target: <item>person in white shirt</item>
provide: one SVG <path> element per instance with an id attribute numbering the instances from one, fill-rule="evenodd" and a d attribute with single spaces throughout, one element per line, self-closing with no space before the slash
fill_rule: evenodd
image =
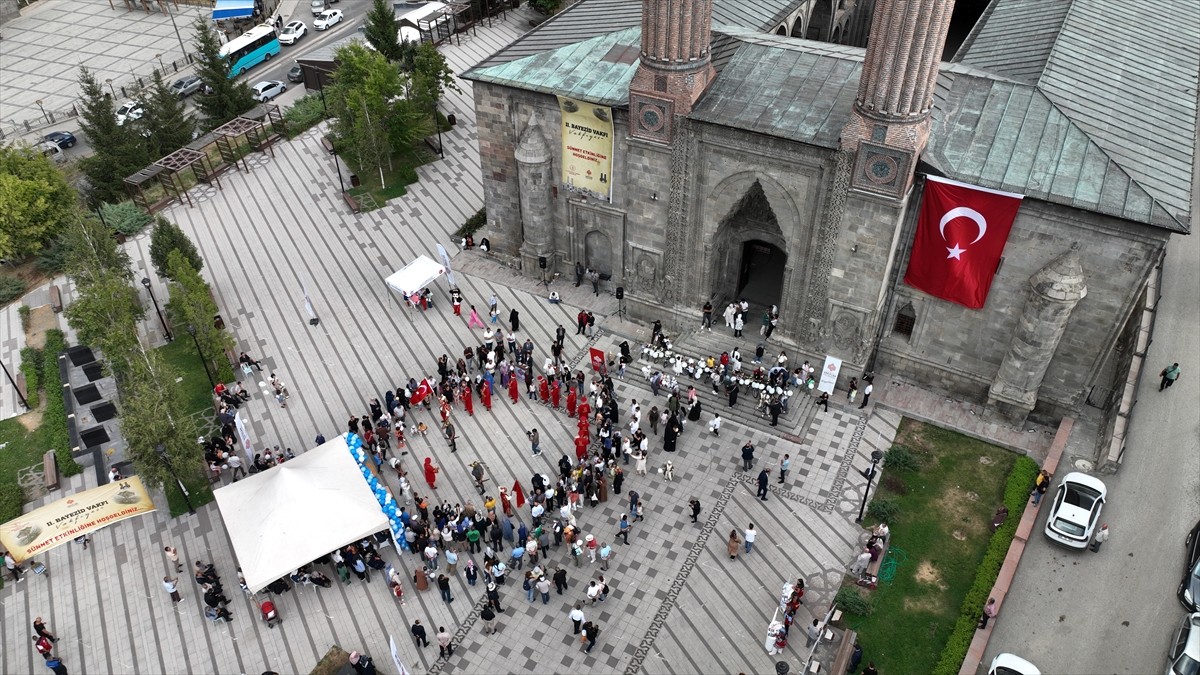
<path id="1" fill-rule="evenodd" d="M 578 635 L 580 633 L 582 625 L 585 619 L 585 617 L 580 604 L 576 604 L 573 610 L 569 613 L 569 617 L 573 623 L 574 634 Z"/>
<path id="2" fill-rule="evenodd" d="M 714 435 L 719 436 L 719 431 L 721 427 L 722 421 L 721 417 L 717 413 L 710 422 L 709 426 L 710 430 Z"/>
<path id="3" fill-rule="evenodd" d="M 756 532 L 752 522 L 744 532 L 743 538 L 745 547 L 745 551 L 747 554 L 752 551 L 754 542 L 756 538 Z"/>
<path id="4" fill-rule="evenodd" d="M 873 383 L 868 382 L 863 390 L 863 400 L 858 409 L 864 409 L 868 404 L 870 396 L 873 391 Z"/>

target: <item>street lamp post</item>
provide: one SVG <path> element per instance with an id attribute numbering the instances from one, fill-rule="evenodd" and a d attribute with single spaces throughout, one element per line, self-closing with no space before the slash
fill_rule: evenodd
<path id="1" fill-rule="evenodd" d="M 5 374 L 8 380 L 16 392 L 18 397 L 25 408 L 29 409 L 30 407 L 26 398 L 22 393 L 11 373 L 5 364 L 0 361 L 0 368 L 3 368 Z"/>
<path id="2" fill-rule="evenodd" d="M 142 285 L 146 288 L 150 295 L 163 328 L 165 337 L 167 341 L 173 341 L 173 337 L 168 327 L 160 308 L 155 295 L 152 289 L 150 278 L 143 278 L 141 281 Z"/>
<path id="3" fill-rule="evenodd" d="M 871 455 L 872 464 L 869 468 L 860 472 L 868 481 L 863 497 L 858 516 L 854 521 L 860 524 L 863 520 L 866 502 L 868 497 L 873 480 L 877 472 L 877 465 L 885 454 L 879 450 L 874 450 Z"/>
<path id="4" fill-rule="evenodd" d="M 114 99 L 116 98 L 115 94 L 115 90 L 112 83 L 112 79 L 106 79 L 105 82 L 110 88 L 110 92 L 111 92 Z"/>
<path id="5" fill-rule="evenodd" d="M 190 494 L 186 487 L 178 476 L 166 453 L 164 445 L 160 443 L 154 448 L 157 454 L 167 468 L 169 472 L 176 482 L 181 492 L 190 514 L 196 514 L 190 498 Z"/>
<path id="6" fill-rule="evenodd" d="M 42 113 L 48 124 L 52 122 L 51 121 L 43 106 L 43 100 L 40 99 L 35 101 Z"/>
<path id="7" fill-rule="evenodd" d="M 187 332 L 191 335 L 198 354 L 202 362 L 208 379 L 210 383 L 210 388 L 215 389 L 216 385 L 205 356 L 200 346 L 196 337 L 196 329 L 194 325 L 190 324 L 187 327 Z"/>
<path id="8" fill-rule="evenodd" d="M 183 56 L 185 64 L 188 62 L 188 53 L 180 34 L 174 15 L 170 8 L 169 3 L 163 3 L 171 20 Z"/>
<path id="9" fill-rule="evenodd" d="M 338 153 L 331 137 L 330 140 L 331 153 L 333 154 L 335 161 L 335 171 L 337 174 L 339 182 L 339 186 L 342 194 L 346 192 L 343 181 L 338 160 Z M 323 111 L 328 118 L 328 112 L 325 97 L 323 84 L 318 90 L 320 95 L 323 107 Z"/>
<path id="10" fill-rule="evenodd" d="M 162 59 L 162 54 L 155 54 L 155 57 L 158 61 L 160 63 L 161 73 L 166 74 L 165 65 Z"/>
<path id="11" fill-rule="evenodd" d="M 437 100 L 436 98 L 432 100 L 433 116 L 433 120 L 437 129 L 438 145 L 439 154 L 440 158 L 444 158 L 444 153 L 443 149 L 441 128 L 438 116 Z"/>

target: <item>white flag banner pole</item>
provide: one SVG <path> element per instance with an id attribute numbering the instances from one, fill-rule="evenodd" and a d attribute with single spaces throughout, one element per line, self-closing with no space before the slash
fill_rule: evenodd
<path id="1" fill-rule="evenodd" d="M 320 321 L 316 313 L 311 300 L 302 281 L 301 283 L 301 288 L 303 295 L 305 309 L 309 316 L 309 325 L 314 326 L 318 325 Z"/>
<path id="2" fill-rule="evenodd" d="M 445 270 L 446 279 L 450 287 L 453 288 L 457 286 L 456 280 L 453 273 L 450 258 L 446 249 L 441 243 L 435 245 Z"/>
<path id="3" fill-rule="evenodd" d="M 400 659 L 397 646 L 393 636 L 389 635 L 389 644 L 393 660 L 396 667 L 398 675 L 411 675 L 410 671 L 406 668 Z"/>

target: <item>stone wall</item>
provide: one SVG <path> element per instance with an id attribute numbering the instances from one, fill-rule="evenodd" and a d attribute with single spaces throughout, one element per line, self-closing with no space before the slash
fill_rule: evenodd
<path id="1" fill-rule="evenodd" d="M 1018 214 L 985 307 L 975 311 L 929 296 L 902 283 L 915 218 L 903 234 L 902 260 L 880 347 L 880 368 L 942 391 L 980 401 L 986 400 L 987 390 L 1003 358 L 1026 298 L 1029 280 L 1032 275 L 1077 242 L 1089 293 L 1075 308 L 1039 392 L 1039 410 L 1053 417 L 1080 406 L 1088 388 L 1095 384 L 1166 243 L 1168 232 L 1116 219 L 1084 213 L 1063 206 L 1027 199 Z M 910 301 L 918 318 L 911 338 L 893 333 L 896 313 Z"/>

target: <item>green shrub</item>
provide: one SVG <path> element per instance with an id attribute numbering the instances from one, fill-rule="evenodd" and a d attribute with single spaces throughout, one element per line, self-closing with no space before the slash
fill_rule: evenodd
<path id="1" fill-rule="evenodd" d="M 24 280 L 14 277 L 4 276 L 0 278 L 0 304 L 7 304 L 19 298 L 25 293 L 26 287 Z"/>
<path id="2" fill-rule="evenodd" d="M 894 522 L 896 517 L 901 511 L 899 504 L 894 500 L 889 497 L 877 497 L 870 502 L 867 510 L 867 514 L 874 519 L 890 523 Z"/>
<path id="3" fill-rule="evenodd" d="M 561 5 L 561 0 L 531 0 L 529 5 L 539 12 L 548 15 L 553 15 Z"/>
<path id="4" fill-rule="evenodd" d="M 22 329 L 24 332 L 28 332 L 31 321 L 31 308 L 27 305 L 23 304 L 18 308 L 18 312 L 21 323 Z"/>
<path id="5" fill-rule="evenodd" d="M 934 670 L 935 675 L 953 675 L 959 671 L 974 636 L 983 607 L 991 593 L 1003 562 L 1006 557 L 1028 499 L 1029 487 L 1040 467 L 1030 458 L 1022 456 L 1017 459 L 1006 483 L 1004 502 L 1010 514 L 1003 525 L 993 534 L 972 586 L 964 598 L 957 621 Z"/>
<path id="6" fill-rule="evenodd" d="M 294 138 L 317 124 L 326 118 L 325 108 L 319 95 L 315 94 L 309 94 L 299 99 L 289 108 L 285 111 L 284 116 L 287 127 L 287 134 L 289 138 Z"/>
<path id="7" fill-rule="evenodd" d="M 59 377 L 58 356 L 67 347 L 64 333 L 56 328 L 47 331 L 43 359 L 42 375 L 46 386 L 47 399 L 42 423 L 45 433 L 43 437 L 47 446 L 55 451 L 60 473 L 64 476 L 71 476 L 82 472 L 82 467 L 72 458 L 70 439 L 64 401 Z"/>
<path id="8" fill-rule="evenodd" d="M 885 468 L 895 472 L 913 472 L 920 468 L 920 462 L 918 456 L 909 447 L 902 445 L 893 445 L 885 454 L 884 464 Z"/>
<path id="9" fill-rule="evenodd" d="M 473 234 L 486 224 L 487 220 L 486 212 L 486 208 L 481 208 L 478 212 L 466 220 L 462 226 L 454 233 L 454 238 L 459 238 L 464 237 L 469 234 Z"/>
<path id="10" fill-rule="evenodd" d="M 41 249 L 37 258 L 37 266 L 39 270 L 47 274 L 53 275 L 61 273 L 65 270 L 68 252 L 64 236 L 59 235 Z"/>
<path id="11" fill-rule="evenodd" d="M 861 616 L 869 616 L 874 610 L 874 605 L 872 601 L 861 593 L 856 586 L 847 585 L 843 585 L 836 595 L 834 603 L 846 613 Z"/>
<path id="12" fill-rule="evenodd" d="M 892 473 L 885 473 L 880 483 L 881 487 L 896 495 L 902 496 L 908 494 L 909 490 L 907 483 L 902 476 Z"/>
<path id="13" fill-rule="evenodd" d="M 0 520 L 7 522 L 22 515 L 24 503 L 24 492 L 17 480 L 15 471 L 9 478 L 0 483 Z"/>
<path id="14" fill-rule="evenodd" d="M 125 236 L 133 236 L 139 233 L 151 222 L 152 218 L 139 207 L 131 201 L 127 201 L 117 204 L 103 203 L 100 208 L 105 223 L 108 227 Z"/>
<path id="15" fill-rule="evenodd" d="M 39 391 L 41 385 L 43 356 L 41 351 L 32 347 L 26 347 L 21 350 L 21 361 L 20 370 L 25 376 L 27 392 L 26 396 L 30 409 L 37 408 L 40 402 Z"/>

